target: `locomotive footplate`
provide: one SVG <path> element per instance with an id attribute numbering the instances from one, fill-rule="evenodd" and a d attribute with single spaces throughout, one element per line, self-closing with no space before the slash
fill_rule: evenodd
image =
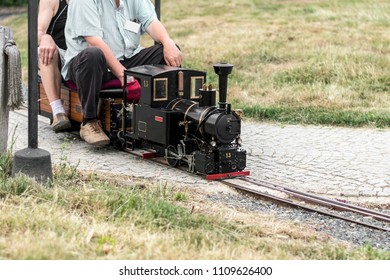
<path id="1" fill-rule="evenodd" d="M 162 158 L 163 156 L 159 154 L 155 151 L 150 150 L 138 149 L 133 149 L 135 150 L 129 149 L 125 149 L 125 151 L 131 154 L 138 156 L 142 158 L 142 160 L 158 158 Z"/>
<path id="2" fill-rule="evenodd" d="M 209 180 L 220 180 L 224 179 L 237 177 L 248 176 L 250 175 L 250 171 L 238 171 L 236 172 L 222 173 L 216 174 L 212 174 L 206 175 L 206 179 Z"/>

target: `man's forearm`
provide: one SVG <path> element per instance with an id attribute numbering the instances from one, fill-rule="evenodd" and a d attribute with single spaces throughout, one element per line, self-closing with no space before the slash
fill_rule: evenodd
<path id="1" fill-rule="evenodd" d="M 43 35 L 44 36 L 50 36 L 51 39 L 53 37 L 49 34 L 42 32 L 38 31 L 38 47 L 41 43 Z"/>
<path id="2" fill-rule="evenodd" d="M 170 43 L 170 41 L 172 41 L 167 31 L 160 21 L 156 20 L 154 20 L 149 26 L 147 30 L 148 33 L 155 41 L 164 45 Z"/>

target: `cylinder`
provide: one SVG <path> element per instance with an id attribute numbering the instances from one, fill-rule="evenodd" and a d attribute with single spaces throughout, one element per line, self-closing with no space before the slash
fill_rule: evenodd
<path id="1" fill-rule="evenodd" d="M 200 96 L 199 105 L 201 107 L 210 106 L 214 106 L 216 105 L 215 101 L 216 97 L 216 91 L 213 89 L 207 90 L 209 89 L 199 89 L 199 98 Z"/>

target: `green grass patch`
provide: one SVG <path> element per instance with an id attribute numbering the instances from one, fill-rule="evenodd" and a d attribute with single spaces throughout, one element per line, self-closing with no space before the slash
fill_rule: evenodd
<path id="1" fill-rule="evenodd" d="M 317 124 L 328 125 L 343 126 L 358 127 L 365 126 L 386 127 L 390 127 L 390 112 L 382 111 L 359 112 L 351 110 L 334 110 L 327 108 L 318 108 L 308 107 L 296 108 L 277 106 L 272 107 L 250 106 L 244 105 L 240 106 L 236 106 L 243 108 L 245 117 L 259 120 L 267 120 L 272 119 L 282 123 L 299 124 Z"/>
<path id="2" fill-rule="evenodd" d="M 2 180 L 4 180 L 11 175 L 12 171 L 12 169 L 13 157 L 11 152 L 8 152 L 4 153 L 0 153 L 0 175 Z"/>

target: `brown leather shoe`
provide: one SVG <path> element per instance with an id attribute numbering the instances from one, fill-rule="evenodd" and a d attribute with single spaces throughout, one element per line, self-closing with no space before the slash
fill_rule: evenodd
<path id="1" fill-rule="evenodd" d="M 56 115 L 55 115 L 53 119 L 52 128 L 57 134 L 60 131 L 65 130 L 71 127 L 71 123 L 65 113 L 60 113 Z"/>
<path id="2" fill-rule="evenodd" d="M 92 145 L 99 146 L 104 146 L 109 144 L 110 143 L 110 139 L 108 137 L 104 132 L 101 127 L 100 121 L 96 120 L 93 120 L 84 125 L 82 123 L 81 126 L 80 133 L 80 137 L 88 143 Z"/>

